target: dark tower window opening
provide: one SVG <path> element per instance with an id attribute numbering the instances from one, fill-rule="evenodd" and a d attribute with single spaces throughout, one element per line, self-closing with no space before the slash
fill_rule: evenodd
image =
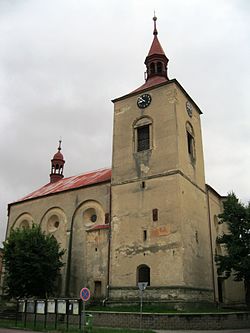
<path id="1" fill-rule="evenodd" d="M 156 208 L 152 210 L 152 215 L 153 221 L 158 221 L 158 209 Z"/>
<path id="2" fill-rule="evenodd" d="M 137 282 L 147 282 L 149 287 L 150 285 L 150 268 L 146 265 L 141 265 L 137 267 Z"/>
<path id="3" fill-rule="evenodd" d="M 196 161 L 195 160 L 195 144 L 194 133 L 192 125 L 188 122 L 187 122 L 186 126 L 187 144 L 188 153 L 190 157 L 192 162 Z"/>
<path id="4" fill-rule="evenodd" d="M 137 149 L 138 153 L 140 151 L 148 150 L 150 147 L 150 136 L 149 125 L 145 125 L 137 128 Z"/>
<path id="5" fill-rule="evenodd" d="M 152 62 L 150 65 L 150 74 L 155 74 L 155 64 Z"/>
<path id="6" fill-rule="evenodd" d="M 161 62 L 157 62 L 157 73 L 162 73 L 163 70 L 162 67 L 163 69 L 162 64 Z"/>
<path id="7" fill-rule="evenodd" d="M 190 157 L 194 158 L 194 139 L 192 135 L 188 132 L 187 133 L 187 138 L 188 148 L 188 152 L 190 156 Z"/>
<path id="8" fill-rule="evenodd" d="M 146 241 L 147 239 L 147 230 L 143 230 L 143 240 Z"/>
<path id="9" fill-rule="evenodd" d="M 56 164 L 55 171 L 57 173 L 59 173 L 59 166 L 60 165 Z"/>

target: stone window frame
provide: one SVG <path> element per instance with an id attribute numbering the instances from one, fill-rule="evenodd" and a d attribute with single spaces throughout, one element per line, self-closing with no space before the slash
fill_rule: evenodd
<path id="1" fill-rule="evenodd" d="M 146 116 L 144 116 L 137 119 L 136 120 L 133 124 L 133 134 L 134 148 L 134 152 L 138 154 L 142 153 L 142 152 L 151 150 L 153 147 L 153 121 L 150 117 Z M 138 129 L 141 128 L 145 127 L 148 126 L 149 130 L 149 146 L 147 149 L 139 150 L 138 152 Z"/>
<path id="2" fill-rule="evenodd" d="M 34 220 L 31 214 L 27 212 L 26 212 L 24 213 L 23 213 L 17 217 L 17 218 L 14 222 L 11 228 L 12 229 L 20 228 L 24 227 L 28 227 L 30 228 L 34 222 Z M 25 222 L 26 225 L 28 222 L 28 225 L 24 226 L 21 225 Z"/>
<path id="3" fill-rule="evenodd" d="M 58 206 L 54 206 L 54 207 L 49 208 L 43 215 L 40 222 L 40 225 L 42 229 L 46 234 L 51 235 L 60 233 L 67 224 L 67 220 L 65 212 L 62 208 Z"/>

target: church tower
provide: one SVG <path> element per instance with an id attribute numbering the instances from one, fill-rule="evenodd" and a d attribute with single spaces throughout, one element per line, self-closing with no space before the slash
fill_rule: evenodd
<path id="1" fill-rule="evenodd" d="M 203 153 L 200 118 L 201 110 L 176 79 L 169 79 L 167 71 L 168 59 L 159 41 L 156 25 L 157 18 L 154 17 L 153 41 L 145 61 L 146 69 L 145 84 L 128 94 L 114 100 L 114 121 L 112 175 L 112 201 L 110 286 L 110 296 L 114 299 L 138 299 L 138 282 L 148 282 L 146 297 L 151 300 L 202 301 L 211 301 L 213 292 L 211 270 L 211 259 L 205 183 Z"/>

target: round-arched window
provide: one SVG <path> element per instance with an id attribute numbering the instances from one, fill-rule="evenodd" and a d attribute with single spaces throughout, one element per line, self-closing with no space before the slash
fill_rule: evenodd
<path id="1" fill-rule="evenodd" d="M 94 223 L 98 220 L 98 216 L 97 212 L 95 208 L 89 208 L 85 210 L 83 214 L 83 219 L 85 224 L 89 223 L 90 222 Z"/>
<path id="2" fill-rule="evenodd" d="M 147 282 L 149 287 L 150 285 L 150 268 L 146 265 L 141 265 L 137 267 L 137 282 Z"/>
<path id="3" fill-rule="evenodd" d="M 51 232 L 55 232 L 58 228 L 60 224 L 60 222 L 59 217 L 55 214 L 51 216 L 50 217 L 48 220 L 48 225 L 47 223 L 48 229 L 48 231 Z"/>
<path id="4" fill-rule="evenodd" d="M 30 225 L 28 220 L 25 219 L 21 221 L 19 227 L 20 228 L 25 228 L 23 229 L 28 228 L 30 227 Z"/>

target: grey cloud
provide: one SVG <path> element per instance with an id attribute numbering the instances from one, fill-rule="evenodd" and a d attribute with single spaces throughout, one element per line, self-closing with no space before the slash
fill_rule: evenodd
<path id="1" fill-rule="evenodd" d="M 152 41 L 152 20 L 153 10 L 151 1 L 129 0 L 125 2 L 109 1 L 94 1 L 39 0 L 35 1 L 0 1 L 0 145 L 1 167 L 0 182 L 1 240 L 4 236 L 7 203 L 17 199 L 48 182 L 51 158 L 56 151 L 59 137 L 63 138 L 63 153 L 66 159 L 65 176 L 111 165 L 113 107 L 111 99 L 130 92 L 143 83 L 144 61 Z M 249 64 L 249 47 L 250 13 L 247 1 L 210 1 L 182 0 L 172 1 L 158 0 L 156 9 L 159 38 L 168 57 L 170 78 L 175 76 L 204 111 L 202 118 L 207 181 L 223 195 L 233 189 L 237 195 L 246 200 L 249 192 L 249 123 L 248 90 L 250 73 Z"/>

